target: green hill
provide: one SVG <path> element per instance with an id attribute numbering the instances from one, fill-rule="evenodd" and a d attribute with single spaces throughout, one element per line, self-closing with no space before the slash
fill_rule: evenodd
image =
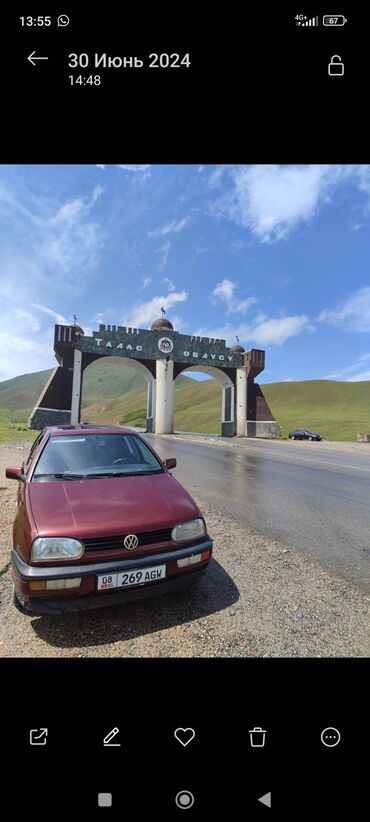
<path id="1" fill-rule="evenodd" d="M 341 441 L 356 441 L 357 433 L 370 431 L 370 382 L 342 383 L 325 380 L 318 381 L 290 382 L 260 385 L 273 413 L 282 430 L 282 436 L 286 438 L 290 430 L 299 427 L 306 427 L 318 432 L 326 439 Z M 221 390 L 214 381 L 181 383 L 176 379 L 175 388 L 175 429 L 203 433 L 220 434 L 221 398 Z M 144 392 L 130 394 L 125 398 L 120 398 L 111 403 L 88 405 L 84 407 L 84 418 L 88 421 L 102 422 L 108 414 L 109 421 L 144 426 L 145 422 L 145 413 L 146 401 Z"/>
<path id="2" fill-rule="evenodd" d="M 370 381 L 354 382 L 340 382 L 325 380 L 276 383 L 261 386 L 266 398 L 282 429 L 283 436 L 287 436 L 288 432 L 297 427 L 307 427 L 314 431 L 318 431 L 325 439 L 345 441 L 356 441 L 358 433 L 370 431 Z"/>
<path id="3" fill-rule="evenodd" d="M 146 386 L 146 381 L 144 377 L 133 369 L 118 362 L 116 358 L 110 358 L 110 360 L 101 360 L 93 364 L 86 370 L 83 381 L 83 404 L 89 404 L 99 399 L 117 397 L 131 391 L 140 390 Z M 31 411 L 37 400 L 52 371 L 50 370 L 24 375 L 0 383 L 0 406 L 4 408 Z"/>
<path id="4" fill-rule="evenodd" d="M 320 433 L 326 439 L 355 441 L 357 433 L 370 431 L 370 382 L 338 382 L 326 380 L 262 384 L 261 387 L 285 437 L 292 428 L 306 426 Z M 146 379 L 133 369 L 116 359 L 100 360 L 89 367 L 84 377 L 82 407 L 82 419 L 90 422 L 134 425 L 145 427 L 146 417 Z M 175 429 L 179 430 L 220 434 L 221 390 L 213 380 L 200 382 L 181 375 L 175 382 Z M 43 371 L 25 375 L 0 383 L 0 440 L 33 438 L 35 433 L 26 431 L 27 419 L 51 371 Z"/>
<path id="5" fill-rule="evenodd" d="M 0 407 L 11 410 L 20 410 L 31 411 L 35 404 L 39 396 L 51 373 L 51 369 L 43 371 L 22 375 L 9 380 L 0 382 Z"/>

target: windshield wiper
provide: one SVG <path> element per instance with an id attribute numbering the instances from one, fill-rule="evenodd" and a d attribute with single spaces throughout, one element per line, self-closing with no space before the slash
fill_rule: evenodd
<path id="1" fill-rule="evenodd" d="M 116 477 L 133 476 L 146 475 L 151 474 L 162 473 L 161 469 L 156 470 L 138 471 L 130 471 L 108 472 L 96 474 L 88 474 L 86 478 L 97 478 Z"/>
<path id="2" fill-rule="evenodd" d="M 70 473 L 36 473 L 38 474 L 34 474 L 34 479 L 41 477 L 54 477 L 58 479 L 85 479 L 86 475 Z"/>
<path id="3" fill-rule="evenodd" d="M 153 469 L 155 470 L 138 471 L 122 472 L 115 474 L 111 475 L 114 476 L 135 476 L 148 475 L 153 474 L 162 473 L 161 469 Z"/>

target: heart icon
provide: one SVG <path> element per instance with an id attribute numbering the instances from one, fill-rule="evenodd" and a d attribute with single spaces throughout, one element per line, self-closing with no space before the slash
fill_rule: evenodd
<path id="1" fill-rule="evenodd" d="M 177 728 L 174 733 L 175 738 L 185 747 L 194 739 L 195 733 L 194 729 L 190 728 Z"/>

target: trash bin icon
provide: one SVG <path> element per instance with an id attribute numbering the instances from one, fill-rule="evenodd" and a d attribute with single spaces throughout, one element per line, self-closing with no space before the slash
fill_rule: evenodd
<path id="1" fill-rule="evenodd" d="M 250 743 L 252 747 L 264 747 L 265 741 L 266 731 L 259 727 L 255 727 L 249 731 L 250 735 Z"/>

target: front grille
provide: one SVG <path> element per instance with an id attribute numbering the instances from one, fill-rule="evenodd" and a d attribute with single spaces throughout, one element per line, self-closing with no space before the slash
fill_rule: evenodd
<path id="1" fill-rule="evenodd" d="M 135 533 L 133 530 L 122 535 L 84 539 L 80 540 L 84 543 L 86 551 L 99 550 L 110 550 L 121 549 L 125 547 L 123 543 L 124 538 L 130 533 Z M 159 542 L 168 541 L 171 539 L 172 528 L 138 533 L 136 533 L 139 542 L 138 547 Z"/>

